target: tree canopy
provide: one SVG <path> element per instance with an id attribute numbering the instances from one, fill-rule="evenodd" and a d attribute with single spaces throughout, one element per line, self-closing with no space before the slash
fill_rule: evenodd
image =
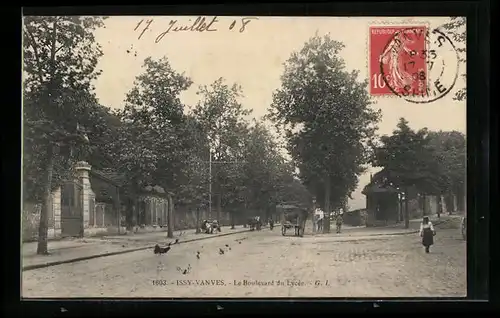
<path id="1" fill-rule="evenodd" d="M 455 131 L 448 132 L 442 131 L 435 132 L 424 129 L 415 131 L 410 128 L 407 120 L 401 118 L 396 128 L 390 136 L 381 136 L 381 144 L 377 146 L 374 152 L 374 158 L 372 162 L 374 166 L 384 167 L 384 175 L 389 181 L 403 190 L 407 187 L 416 187 L 422 194 L 440 195 L 452 193 L 458 196 L 464 190 L 466 173 L 465 166 L 465 137 L 462 133 Z"/>
<path id="2" fill-rule="evenodd" d="M 38 254 L 47 254 L 47 242 L 48 212 L 50 201 L 50 190 L 69 174 L 72 160 L 77 159 L 81 154 L 80 148 L 88 143 L 88 138 L 79 124 L 80 119 L 88 115 L 88 109 L 96 104 L 93 92 L 92 82 L 101 72 L 95 68 L 102 53 L 99 45 L 94 38 L 93 31 L 102 26 L 104 18 L 97 17 L 61 16 L 40 17 L 26 16 L 23 21 L 23 116 L 24 156 L 23 168 L 24 182 L 24 194 L 29 198 L 42 200 L 42 210 L 40 218 Z"/>
<path id="3" fill-rule="evenodd" d="M 459 54 L 460 61 L 465 67 L 466 61 L 466 37 L 467 39 L 466 30 L 466 17 L 452 17 L 449 22 L 445 23 L 442 27 L 451 34 L 451 38 L 454 42 L 454 44 Z M 466 76 L 466 70 L 461 74 L 464 80 L 464 85 L 462 88 L 458 89 L 455 95 L 455 99 L 460 101 L 466 99 L 467 93 L 467 89 L 465 84 Z"/>
<path id="4" fill-rule="evenodd" d="M 322 205 L 326 213 L 330 212 L 330 200 L 337 207 L 356 188 L 359 175 L 364 171 L 364 165 L 367 161 L 367 142 L 373 138 L 381 114 L 370 107 L 372 103 L 366 89 L 368 82 L 358 80 L 358 71 L 347 72 L 343 59 L 339 55 L 344 45 L 327 35 L 322 37 L 316 35 L 307 42 L 302 49 L 292 54 L 285 64 L 285 70 L 281 78 L 281 87 L 275 92 L 268 116 L 287 136 L 289 150 L 296 165 L 300 170 L 300 177 L 308 188 L 317 198 L 317 202 Z M 327 225 L 325 231 L 329 230 Z"/>

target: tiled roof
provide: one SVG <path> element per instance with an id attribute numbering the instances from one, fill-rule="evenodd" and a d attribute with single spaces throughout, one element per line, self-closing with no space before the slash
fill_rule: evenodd
<path id="1" fill-rule="evenodd" d="M 371 179 L 370 183 L 363 188 L 362 194 L 371 193 L 395 193 L 400 192 L 391 184 L 389 184 L 388 178 L 389 172 L 385 168 L 380 171 L 374 174 Z"/>
<path id="2" fill-rule="evenodd" d="M 378 184 L 374 183 L 371 183 L 366 186 L 365 187 L 362 192 L 363 194 L 370 193 L 397 193 L 398 191 L 397 189 L 389 185 L 385 186 L 382 186 Z"/>

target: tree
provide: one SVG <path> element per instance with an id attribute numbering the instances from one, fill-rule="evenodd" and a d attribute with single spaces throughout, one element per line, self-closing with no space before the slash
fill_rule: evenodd
<path id="1" fill-rule="evenodd" d="M 404 190 L 407 199 L 410 187 L 416 187 L 421 193 L 437 193 L 447 181 L 443 178 L 444 174 L 432 148 L 429 146 L 428 131 L 426 128 L 414 132 L 408 125 L 408 121 L 401 117 L 397 127 L 390 136 L 385 135 L 380 138 L 382 144 L 375 149 L 374 154 L 373 166 L 384 167 L 384 178 L 393 185 Z M 405 227 L 409 228 L 409 217 L 408 198 L 405 202 Z"/>
<path id="2" fill-rule="evenodd" d="M 162 186 L 167 192 L 176 189 L 190 149 L 186 145 L 184 116 L 183 112 L 184 107 L 179 97 L 180 93 L 189 88 L 192 82 L 188 77 L 173 70 L 166 58 L 155 60 L 149 57 L 144 60 L 144 73 L 136 77 L 133 87 L 126 97 L 124 110 L 118 113 L 124 123 L 120 138 L 116 146 L 116 151 L 119 155 L 118 160 L 120 169 L 126 175 L 130 185 L 130 192 L 135 199 L 141 189 L 151 183 Z M 172 225 L 168 224 L 169 237 L 173 236 Z M 129 225 L 131 222 L 131 207 L 129 214 Z M 135 202 L 131 202 L 134 207 Z"/>
<path id="3" fill-rule="evenodd" d="M 223 181 L 236 176 L 230 174 L 235 171 L 235 167 L 229 168 L 229 166 L 235 165 L 237 160 L 241 157 L 242 142 L 239 138 L 247 127 L 247 123 L 244 117 L 252 113 L 244 109 L 238 100 L 242 94 L 241 87 L 235 84 L 229 86 L 222 77 L 212 83 L 209 87 L 205 86 L 200 87 L 198 93 L 201 97 L 201 101 L 197 104 L 193 110 L 193 115 L 203 128 L 202 128 L 208 139 L 210 152 L 207 157 L 212 156 L 213 163 L 212 168 L 215 170 L 211 177 L 215 184 L 217 193 L 217 217 L 220 221 L 223 196 L 223 191 L 225 187 Z"/>
<path id="4" fill-rule="evenodd" d="M 281 174 L 287 172 L 289 177 L 293 177 L 293 172 L 283 170 L 283 165 L 284 159 L 276 142 L 264 122 L 255 120 L 253 125 L 248 131 L 244 154 L 245 162 L 241 174 L 245 179 L 240 183 L 244 184 L 245 198 L 249 203 L 248 206 L 261 211 L 265 211 L 268 215 L 272 210 L 280 201 L 277 193 L 284 184 L 284 175 Z"/>
<path id="5" fill-rule="evenodd" d="M 24 17 L 23 30 L 23 52 L 24 96 L 24 133 L 36 137 L 31 141 L 42 153 L 39 158 L 42 162 L 42 175 L 40 184 L 42 201 L 37 252 L 39 254 L 47 254 L 48 213 L 51 190 L 54 184 L 53 176 L 54 168 L 57 164 L 60 147 L 67 149 L 86 140 L 78 130 L 78 114 L 90 104 L 94 103 L 91 83 L 100 73 L 96 68 L 97 61 L 102 54 L 99 45 L 94 41 L 93 30 L 103 25 L 103 18 L 91 17 L 67 16 L 38 17 L 31 16 Z M 64 151 L 67 155 L 71 151 Z"/>
<path id="6" fill-rule="evenodd" d="M 186 115 L 183 123 L 181 137 L 185 143 L 184 148 L 187 155 L 187 159 L 181 173 L 181 177 L 178 181 L 177 196 L 177 200 L 180 204 L 189 205 L 206 206 L 208 195 L 208 157 L 209 152 L 208 143 L 208 139 L 200 123 L 191 115 Z"/>
<path id="7" fill-rule="evenodd" d="M 466 32 L 466 17 L 452 17 L 450 21 L 441 26 L 446 30 L 451 33 L 452 40 L 453 40 L 460 57 L 460 61 L 464 66 L 466 62 Z M 457 91 L 455 95 L 455 99 L 460 101 L 465 100 L 467 95 L 467 91 L 466 87 L 462 87 Z M 461 75 L 464 79 L 464 82 L 466 79 L 466 72 L 464 71 Z"/>
<path id="8" fill-rule="evenodd" d="M 329 232 L 329 214 L 331 210 L 331 202 L 335 206 L 340 204 L 344 197 L 355 189 L 358 177 L 367 161 L 366 150 L 368 141 L 373 137 L 380 114 L 370 108 L 371 101 L 366 89 L 368 81 L 358 82 L 358 71 L 346 72 L 344 61 L 338 56 L 344 44 L 333 40 L 327 35 L 323 37 L 316 35 L 309 40 L 300 51 L 292 53 L 285 65 L 281 88 L 275 92 L 269 112 L 269 118 L 276 123 L 277 127 L 284 129 L 288 142 L 288 148 L 296 165 L 300 170 L 301 178 L 323 207 L 326 214 L 325 232 Z"/>
<path id="9" fill-rule="evenodd" d="M 429 140 L 429 145 L 433 150 L 436 159 L 433 161 L 440 165 L 441 179 L 447 181 L 441 185 L 440 194 L 452 194 L 457 197 L 458 207 L 461 211 L 465 208 L 464 195 L 466 191 L 466 139 L 463 133 L 456 131 L 440 131 L 436 132 L 429 132 L 427 137 Z M 448 201 L 447 206 L 454 206 L 453 201 Z M 453 197 L 448 195 L 448 199 Z"/>

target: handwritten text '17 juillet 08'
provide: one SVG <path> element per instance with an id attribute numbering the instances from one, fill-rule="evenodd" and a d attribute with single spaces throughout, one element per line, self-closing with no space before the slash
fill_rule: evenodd
<path id="1" fill-rule="evenodd" d="M 167 34 L 171 32 L 180 32 L 184 31 L 193 32 L 213 32 L 218 30 L 216 25 L 220 22 L 217 18 L 217 16 L 213 17 L 208 23 L 206 18 L 200 16 L 195 19 L 195 21 L 188 25 L 179 25 L 177 20 L 174 19 L 169 21 L 167 29 L 156 37 L 155 43 L 159 43 L 163 38 Z M 154 21 L 154 19 L 149 19 L 145 21 L 141 19 L 133 30 L 136 31 L 144 24 L 142 31 L 137 39 L 141 39 L 144 33 L 149 29 L 151 25 Z M 259 19 L 254 17 L 241 17 L 241 25 L 239 29 L 240 34 L 246 30 L 246 26 L 253 20 Z M 232 30 L 237 24 L 237 20 L 233 20 L 227 29 Z"/>

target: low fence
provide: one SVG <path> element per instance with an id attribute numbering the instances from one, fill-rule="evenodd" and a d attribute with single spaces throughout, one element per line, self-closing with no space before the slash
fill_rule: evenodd
<path id="1" fill-rule="evenodd" d="M 343 214 L 343 222 L 348 225 L 353 226 L 365 226 L 366 224 L 366 220 L 367 216 L 366 209 L 356 209 L 358 210 L 349 211 Z"/>
<path id="2" fill-rule="evenodd" d="M 177 230 L 192 229 L 196 228 L 197 218 L 196 212 L 196 208 L 194 208 L 183 206 L 175 206 L 174 211 L 174 229 Z M 231 213 L 233 213 L 234 221 L 234 225 L 244 225 L 246 222 L 249 216 L 260 215 L 259 211 L 249 210 L 243 211 L 232 212 L 226 211 L 222 211 L 219 220 L 218 218 L 219 223 L 223 226 L 230 226 L 233 220 L 231 218 Z M 217 219 L 217 211 L 212 209 L 211 216 L 207 209 L 201 209 L 199 212 L 200 223 L 203 220 L 208 220 Z"/>

